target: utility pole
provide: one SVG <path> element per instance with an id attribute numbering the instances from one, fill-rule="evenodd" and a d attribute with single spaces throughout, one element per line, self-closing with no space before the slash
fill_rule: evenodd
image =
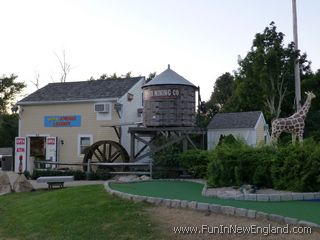
<path id="1" fill-rule="evenodd" d="M 296 108 L 297 110 L 301 108 L 301 91 L 300 70 L 299 66 L 298 57 L 295 61 L 294 71 L 295 81 L 295 98 Z M 297 15 L 296 0 L 292 0 L 292 4 L 293 22 L 293 34 L 295 46 L 295 50 L 298 50 L 298 42 L 297 23 Z"/>

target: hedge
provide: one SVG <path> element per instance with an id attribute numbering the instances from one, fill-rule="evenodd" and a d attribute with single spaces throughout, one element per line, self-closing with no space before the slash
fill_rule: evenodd
<path id="1" fill-rule="evenodd" d="M 207 177 L 209 185 L 214 187 L 229 186 L 238 186 L 242 184 L 253 184 L 259 187 L 271 187 L 276 189 L 296 191 L 320 191 L 320 145 L 311 140 L 308 140 L 301 144 L 281 146 L 276 147 L 268 146 L 264 146 L 256 148 L 251 147 L 239 142 L 232 144 L 222 144 L 215 149 L 211 154 L 206 154 L 209 158 Z"/>

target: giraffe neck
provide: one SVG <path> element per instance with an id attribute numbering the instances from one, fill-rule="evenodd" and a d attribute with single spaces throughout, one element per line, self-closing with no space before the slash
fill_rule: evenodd
<path id="1" fill-rule="evenodd" d="M 311 99 L 308 97 L 306 101 L 300 110 L 298 111 L 301 117 L 305 118 L 307 113 L 308 113 L 309 109 L 311 105 Z"/>

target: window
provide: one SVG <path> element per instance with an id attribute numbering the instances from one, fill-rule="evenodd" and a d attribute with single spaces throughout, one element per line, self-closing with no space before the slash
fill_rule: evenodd
<path id="1" fill-rule="evenodd" d="M 79 156 L 84 155 L 85 151 L 86 148 L 92 145 L 93 141 L 92 139 L 92 135 L 79 135 L 78 138 L 78 154 Z"/>

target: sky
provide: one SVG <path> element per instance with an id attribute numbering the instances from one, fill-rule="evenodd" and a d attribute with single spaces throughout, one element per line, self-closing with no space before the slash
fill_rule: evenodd
<path id="1" fill-rule="evenodd" d="M 277 29 L 285 34 L 285 43 L 293 42 L 292 11 L 292 0 L 286 0 L 51 0 L 0 0 L 0 24 L 1 28 L 0 49 L 0 75 L 18 75 L 17 81 L 25 82 L 27 87 L 22 97 L 32 93 L 36 90 L 34 83 L 38 74 L 40 88 L 52 82 L 59 82 L 61 70 L 57 56 L 61 58 L 65 50 L 66 61 L 72 67 L 66 81 L 84 81 L 92 77 L 97 78 L 104 73 L 109 74 L 116 73 L 120 75 L 131 71 L 133 76 L 148 76 L 150 72 L 162 73 L 169 63 L 173 70 L 200 88 L 202 100 L 209 100 L 215 80 L 225 72 L 231 72 L 238 68 L 238 55 L 244 58 L 251 47 L 255 34 L 260 33 L 274 20 Z M 320 33 L 318 26 L 320 22 L 320 0 L 297 0 L 299 48 L 308 55 L 313 72 L 320 68 L 320 53 L 319 49 Z"/>

